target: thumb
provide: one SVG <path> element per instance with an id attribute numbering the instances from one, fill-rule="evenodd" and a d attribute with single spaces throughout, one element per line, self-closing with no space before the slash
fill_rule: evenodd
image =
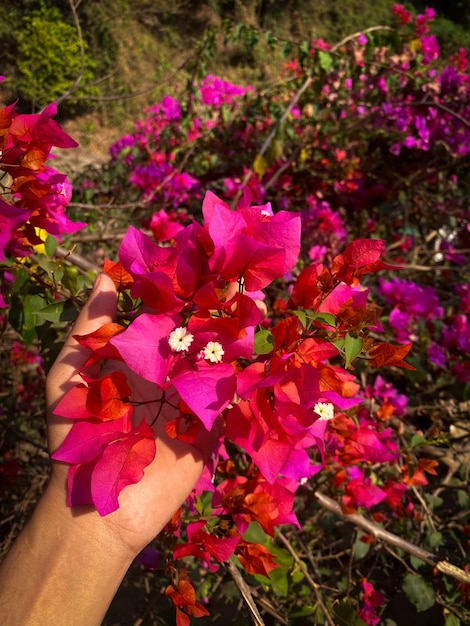
<path id="1" fill-rule="evenodd" d="M 87 359 L 88 351 L 83 349 L 73 337 L 73 335 L 85 335 L 95 331 L 101 326 L 115 320 L 117 299 L 116 289 L 112 280 L 108 275 L 100 274 L 96 280 L 91 295 L 79 315 L 67 340 L 48 374 L 46 387 L 49 408 L 53 408 L 63 395 L 67 391 L 81 380 L 79 373 Z"/>
<path id="2" fill-rule="evenodd" d="M 91 294 L 76 321 L 65 345 L 76 345 L 77 343 L 72 335 L 86 335 L 96 330 L 103 325 L 112 322 L 116 317 L 117 293 L 114 283 L 108 275 L 104 274 L 100 274 L 96 280 Z"/>

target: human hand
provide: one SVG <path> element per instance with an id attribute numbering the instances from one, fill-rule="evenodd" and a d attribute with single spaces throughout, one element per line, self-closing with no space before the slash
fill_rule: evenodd
<path id="1" fill-rule="evenodd" d="M 154 425 L 157 452 L 154 460 L 145 470 L 143 479 L 136 484 L 124 488 L 119 495 L 119 509 L 100 519 L 119 546 L 135 555 L 142 549 L 159 533 L 186 498 L 199 478 L 205 461 L 216 445 L 221 433 L 217 421 L 210 433 L 201 427 L 197 447 L 172 438 L 166 434 L 165 424 L 177 416 L 177 410 L 165 403 Z M 46 384 L 48 409 L 48 439 L 51 452 L 55 451 L 62 443 L 71 427 L 71 420 L 56 415 L 52 412 L 63 396 L 73 387 L 83 379 L 78 375 L 89 355 L 89 351 L 78 344 L 72 335 L 85 335 L 114 320 L 116 313 L 116 291 L 112 280 L 106 275 L 101 275 L 97 280 L 91 296 L 80 314 L 68 339 L 48 375 Z M 119 369 L 125 373 L 132 392 L 132 400 L 141 404 L 135 407 L 133 418 L 137 424 L 143 417 L 149 424 L 154 420 L 158 405 L 153 401 L 156 397 L 156 386 L 133 373 L 123 362 L 113 362 L 113 369 Z M 65 506 L 68 465 L 53 460 L 51 487 L 60 493 Z M 98 515 L 90 507 L 79 507 L 80 512 L 86 511 Z"/>

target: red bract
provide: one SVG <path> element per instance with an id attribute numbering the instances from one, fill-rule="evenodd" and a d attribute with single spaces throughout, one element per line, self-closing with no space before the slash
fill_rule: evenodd
<path id="1" fill-rule="evenodd" d="M 332 276 L 337 281 L 342 281 L 348 284 L 357 284 L 359 278 L 364 275 L 386 269 L 399 269 L 395 266 L 392 266 L 380 260 L 381 255 L 385 249 L 385 241 L 366 239 L 357 239 L 349 244 L 343 253 L 337 256 L 333 261 L 331 272 Z"/>
<path id="2" fill-rule="evenodd" d="M 202 560 L 208 566 L 211 571 L 216 571 L 219 567 L 212 562 L 211 557 L 218 563 L 229 560 L 236 548 L 240 540 L 238 533 L 234 536 L 228 537 L 218 537 L 204 530 L 206 523 L 205 519 L 200 521 L 191 523 L 187 525 L 187 543 L 182 545 L 180 544 L 176 545 L 173 551 L 174 558 L 177 559 L 190 555 L 196 556 Z"/>
<path id="3" fill-rule="evenodd" d="M 66 393 L 55 409 L 55 414 L 65 417 L 77 419 L 81 418 L 85 419 L 95 417 L 103 421 L 112 420 L 129 417 L 132 413 L 132 407 L 128 402 L 131 395 L 131 390 L 123 373 L 119 372 L 115 372 L 96 380 L 86 380 L 87 384 L 80 383 Z"/>
<path id="4" fill-rule="evenodd" d="M 269 573 L 280 565 L 274 562 L 275 557 L 263 545 L 250 543 L 245 541 L 242 538 L 236 548 L 235 553 L 246 572 L 250 574 L 259 574 L 269 578 Z"/>
<path id="5" fill-rule="evenodd" d="M 275 525 L 292 523 L 298 525 L 298 521 L 292 510 L 294 497 L 294 493 L 289 489 L 290 481 L 280 478 L 273 486 L 266 482 L 258 473 L 254 478 L 249 479 L 242 476 L 222 482 L 216 489 L 213 499 L 213 505 L 216 511 L 231 515 L 240 533 L 245 532 L 251 521 L 257 521 L 265 532 L 273 536 Z"/>
<path id="6" fill-rule="evenodd" d="M 10 142 L 12 143 L 7 142 L 6 149 L 14 145 L 21 147 L 21 149 L 26 150 L 33 146 L 40 146 L 43 151 L 48 153 L 53 146 L 61 148 L 70 148 L 77 147 L 78 143 L 63 131 L 60 125 L 51 118 L 57 114 L 57 105 L 54 103 L 49 105 L 39 114 L 32 114 L 18 115 L 13 117 L 10 129 Z"/>
<path id="7" fill-rule="evenodd" d="M 212 270 L 221 274 L 226 281 L 236 281 L 243 278 L 247 291 L 254 291 L 266 287 L 274 278 L 282 276 L 290 270 L 296 262 L 300 249 L 300 215 L 283 211 L 273 215 L 270 205 L 247 208 L 239 208 L 235 211 L 209 191 L 203 201 L 203 216 L 213 245 L 208 251 L 210 258 L 210 266 Z"/>
<path id="8" fill-rule="evenodd" d="M 65 208 L 71 197 L 71 187 L 66 176 L 45 165 L 52 147 L 69 148 L 78 146 L 51 117 L 56 114 L 56 105 L 50 105 L 40 114 L 16 115 L 13 105 L 0 110 L 0 171 L 7 174 L 2 183 L 4 194 L 11 194 L 11 203 L 0 201 L 0 223 L 3 227 L 0 239 L 0 260 L 5 260 L 5 251 L 14 256 L 28 256 L 31 252 L 31 246 L 42 242 L 35 233 L 35 228 L 45 229 L 47 233 L 60 237 L 63 233 L 72 233 L 84 227 L 85 223 L 74 223 L 66 217 Z"/>
<path id="9" fill-rule="evenodd" d="M 415 369 L 414 367 L 402 360 L 409 352 L 413 344 L 408 344 L 400 346 L 393 346 L 393 345 L 381 342 L 377 344 L 370 350 L 369 354 L 371 359 L 370 366 L 373 368 L 379 368 L 385 366 L 396 366 L 411 370 Z"/>
<path id="10" fill-rule="evenodd" d="M 209 611 L 201 604 L 196 601 L 196 596 L 194 588 L 188 580 L 184 579 L 180 579 L 176 590 L 173 585 L 169 585 L 164 594 L 174 603 L 176 610 L 176 626 L 189 626 L 190 622 L 190 619 L 186 613 L 194 617 L 200 617 L 209 615 Z"/>
<path id="11" fill-rule="evenodd" d="M 62 445 L 52 456 L 55 460 L 64 461 L 71 464 L 68 477 L 68 506 L 93 504 L 101 516 L 107 515 L 119 507 L 118 496 L 123 488 L 142 480 L 144 468 L 154 460 L 156 449 L 153 429 L 143 420 L 136 428 L 131 426 L 128 415 L 120 419 L 102 422 L 78 421 L 74 424 Z"/>
<path id="12" fill-rule="evenodd" d="M 130 288 L 134 282 L 132 277 L 124 268 L 121 262 L 113 262 L 108 259 L 105 259 L 104 262 L 103 272 L 111 277 L 117 289 L 122 291 Z"/>

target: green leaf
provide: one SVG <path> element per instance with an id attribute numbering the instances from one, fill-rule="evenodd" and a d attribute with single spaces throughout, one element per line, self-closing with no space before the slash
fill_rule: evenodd
<path id="1" fill-rule="evenodd" d="M 305 329 L 307 326 L 307 316 L 304 310 L 296 310 L 292 312 L 294 313 L 292 314 L 296 315 L 302 324 Z"/>
<path id="2" fill-rule="evenodd" d="M 364 622 L 357 614 L 353 608 L 344 601 L 342 601 L 333 608 L 332 613 L 335 623 L 339 626 L 366 626 Z"/>
<path id="3" fill-rule="evenodd" d="M 286 41 L 282 44 L 281 51 L 281 55 L 284 59 L 290 56 L 292 51 L 292 45 L 291 43 Z"/>
<path id="4" fill-rule="evenodd" d="M 459 505 L 460 509 L 464 510 L 468 509 L 470 502 L 470 498 L 467 492 L 463 490 L 459 489 L 457 493 L 457 498 Z"/>
<path id="5" fill-rule="evenodd" d="M 418 612 L 423 612 L 435 605 L 435 593 L 433 588 L 428 584 L 424 580 L 421 576 L 417 574 L 407 573 L 404 578 L 402 587 L 408 599 L 415 607 Z"/>
<path id="6" fill-rule="evenodd" d="M 446 616 L 445 621 L 445 625 L 443 626 L 461 626 L 461 622 L 459 618 L 455 615 L 451 614 Z"/>
<path id="7" fill-rule="evenodd" d="M 36 319 L 36 324 L 41 325 L 47 321 L 51 322 L 55 324 L 62 322 L 67 322 L 74 321 L 78 315 L 78 311 L 70 301 L 57 301 L 32 313 Z"/>
<path id="8" fill-rule="evenodd" d="M 259 355 L 268 354 L 273 350 L 274 344 L 274 338 L 271 332 L 267 328 L 259 331 L 255 334 L 254 341 L 254 347 L 255 353 Z"/>
<path id="9" fill-rule="evenodd" d="M 249 526 L 247 530 L 243 534 L 243 539 L 251 543 L 260 544 L 264 545 L 266 543 L 268 536 L 258 523 L 252 522 Z"/>
<path id="10" fill-rule="evenodd" d="M 283 567 L 279 567 L 269 572 L 269 579 L 270 579 L 273 591 L 278 595 L 285 598 L 288 596 L 289 590 L 289 574 L 291 568 Z M 262 580 L 266 581 L 265 577 L 262 577 Z"/>
<path id="11" fill-rule="evenodd" d="M 39 309 L 43 307 L 44 301 L 43 297 L 37 294 L 28 294 L 24 297 L 22 303 L 16 296 L 12 301 L 12 305 L 10 309 L 9 321 L 12 325 L 21 335 L 26 346 L 29 346 L 37 337 L 35 312 Z"/>
<path id="12" fill-rule="evenodd" d="M 353 554 L 355 560 L 359 560 L 365 557 L 368 553 L 370 549 L 371 545 L 360 540 L 367 533 L 358 532 L 353 546 Z"/>
<path id="13" fill-rule="evenodd" d="M 336 318 L 333 314 L 327 313 L 314 313 L 314 314 L 307 316 L 312 320 L 320 322 L 332 327 L 336 327 Z"/>
<path id="14" fill-rule="evenodd" d="M 55 252 L 57 248 L 58 244 L 56 238 L 51 235 L 46 236 L 45 245 L 45 249 L 48 256 L 52 256 Z"/>
<path id="15" fill-rule="evenodd" d="M 419 434 L 415 434 L 412 438 L 410 444 L 411 449 L 413 449 L 418 446 L 427 443 L 426 439 L 423 435 Z"/>
<path id="16" fill-rule="evenodd" d="M 430 549 L 432 549 L 443 545 L 444 541 L 443 536 L 441 532 L 434 532 L 430 534 L 428 538 L 428 542 Z"/>
<path id="17" fill-rule="evenodd" d="M 330 53 L 320 50 L 319 49 L 318 54 L 320 66 L 325 72 L 328 72 L 331 68 L 333 64 L 333 59 Z"/>
<path id="18" fill-rule="evenodd" d="M 344 349 L 345 351 L 345 365 L 347 369 L 354 359 L 361 353 L 363 346 L 363 339 L 360 337 L 354 337 L 347 333 L 345 337 Z"/>
<path id="19" fill-rule="evenodd" d="M 418 570 L 426 564 L 425 562 L 418 558 L 413 556 L 410 556 L 410 562 L 412 566 L 415 570 Z"/>
<path id="20" fill-rule="evenodd" d="M 305 605 L 299 610 L 290 614 L 289 617 L 293 619 L 296 619 L 302 617 L 308 617 L 314 615 L 317 611 L 316 607 L 308 605 Z"/>

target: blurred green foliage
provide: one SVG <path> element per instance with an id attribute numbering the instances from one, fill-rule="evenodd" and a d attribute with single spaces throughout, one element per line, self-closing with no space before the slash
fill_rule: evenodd
<path id="1" fill-rule="evenodd" d="M 78 35 L 68 0 L 18 0 L 0 7 L 0 55 L 3 61 L 1 71 L 15 86 L 15 94 L 21 97 L 20 106 L 29 111 L 38 109 L 61 96 L 81 76 L 79 87 L 60 107 L 60 116 L 72 117 L 83 112 L 97 111 L 103 124 L 120 124 L 141 110 L 146 93 L 151 101 L 159 97 L 165 77 L 192 58 L 197 59 L 201 52 L 200 44 L 209 29 L 213 29 L 215 38 L 219 37 L 224 20 L 250 27 L 250 34 L 258 32 L 265 45 L 250 46 L 248 42 L 228 42 L 208 64 L 206 70 L 233 80 L 256 83 L 275 80 L 281 66 L 272 58 L 266 33 L 285 41 L 286 46 L 311 38 L 339 41 L 345 36 L 361 30 L 365 24 L 390 25 L 394 0 L 378 0 L 372 3 L 367 0 L 286 0 L 282 3 L 272 0 L 159 0 L 84 0 L 77 6 L 85 53 L 83 73 Z M 417 13 L 429 5 L 437 10 L 436 33 L 444 54 L 460 45 L 470 48 L 470 0 L 457 0 L 451 3 L 440 0 L 414 0 L 403 5 Z M 144 94 L 135 106 L 133 95 Z M 187 77 L 192 78 L 188 67 Z"/>
<path id="2" fill-rule="evenodd" d="M 60 11 L 54 8 L 45 8 L 22 18 L 22 26 L 16 33 L 17 50 L 16 69 L 16 86 L 18 94 L 23 100 L 30 102 L 34 108 L 42 108 L 51 101 L 55 101 L 68 91 L 72 89 L 72 97 L 65 105 L 72 113 L 75 109 L 73 96 L 95 95 L 97 90 L 92 87 L 96 65 L 88 53 L 87 41 L 83 41 L 83 50 L 75 27 L 62 21 Z M 80 82 L 74 90 L 75 81 Z"/>

